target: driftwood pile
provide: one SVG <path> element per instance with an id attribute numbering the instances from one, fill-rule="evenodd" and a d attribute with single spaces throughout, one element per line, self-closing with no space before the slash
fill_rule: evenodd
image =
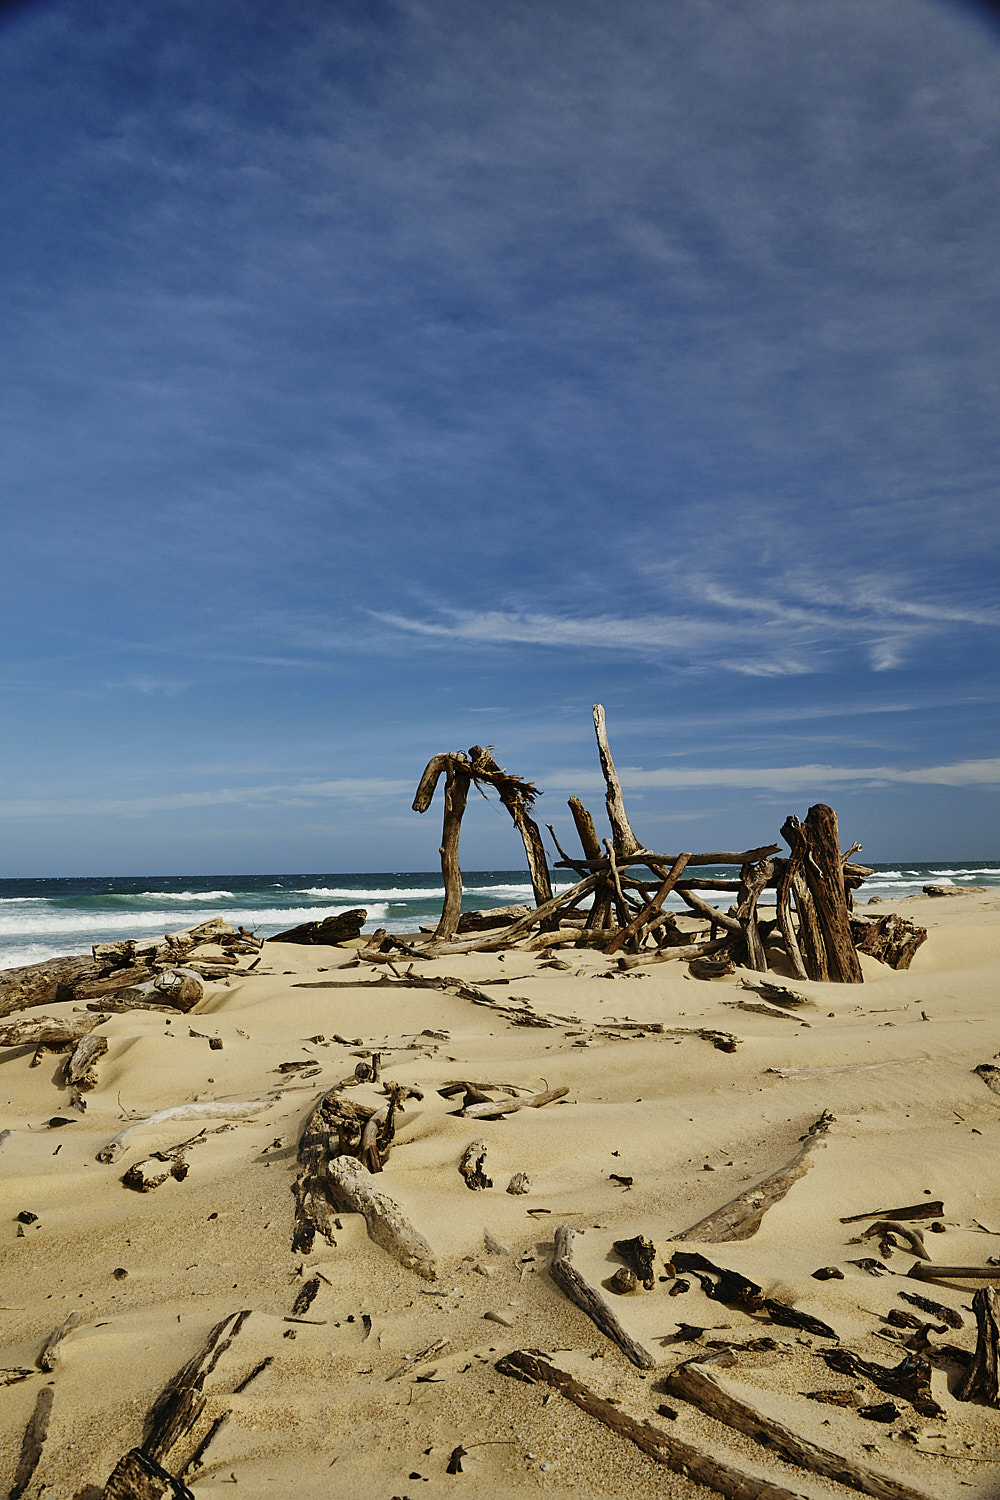
<path id="1" fill-rule="evenodd" d="M 440 920 L 429 940 L 406 950 L 423 956 L 498 949 L 518 944 L 531 948 L 592 947 L 618 957 L 622 968 L 676 958 L 702 962 L 702 978 L 740 965 L 765 973 L 775 952 L 796 978 L 853 983 L 863 982 L 857 947 L 896 967 L 907 967 L 926 932 L 893 915 L 873 924 L 851 916 L 852 894 L 873 871 L 851 861 L 860 844 L 840 852 L 836 813 L 823 803 L 811 807 L 803 823 L 790 814 L 780 830 L 791 852 L 780 857 L 778 843 L 739 852 L 656 854 L 644 846 L 632 829 L 609 745 L 603 707 L 594 705 L 594 721 L 612 837 L 599 841 L 591 815 L 576 796 L 568 801 L 583 851 L 577 858 L 569 856 L 548 824 L 559 858 L 553 867 L 576 872 L 577 882 L 554 897 L 540 831 L 530 813 L 539 788 L 499 768 L 490 748 L 440 754 L 427 763 L 412 806 L 421 814 L 429 808 L 439 779 L 445 777 L 443 833 L 440 851 L 445 894 Z M 495 788 L 523 840 L 536 908 L 492 930 L 460 937 L 462 881 L 458 855 L 461 823 L 471 785 Z M 672 892 L 708 927 L 705 937 L 693 941 L 663 904 Z M 757 912 L 760 899 L 767 890 L 775 891 L 776 918 L 764 921 Z M 739 871 L 735 878 L 693 876 L 693 868 L 723 866 Z M 703 892 L 733 894 L 732 904 L 725 910 L 705 899 Z M 395 942 L 385 937 L 381 950 L 390 952 Z M 642 868 L 653 880 L 636 875 Z"/>
<path id="2" fill-rule="evenodd" d="M 86 1002 L 90 1009 L 109 1011 L 151 1006 L 187 1011 L 203 996 L 202 980 L 225 980 L 235 971 L 242 957 L 259 954 L 262 942 L 244 928 L 234 929 L 221 918 L 213 918 L 190 929 L 151 940 L 126 940 L 92 945 L 91 955 L 64 957 L 0 972 L 0 1017 L 24 1009 L 67 1001 Z"/>

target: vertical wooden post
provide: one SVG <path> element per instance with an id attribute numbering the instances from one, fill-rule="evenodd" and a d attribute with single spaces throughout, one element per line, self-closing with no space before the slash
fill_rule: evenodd
<path id="1" fill-rule="evenodd" d="M 446 779 L 442 839 L 440 851 L 442 873 L 445 895 L 441 917 L 434 935 L 434 940 L 447 940 L 455 935 L 461 914 L 462 892 L 462 878 L 459 863 L 459 841 L 461 821 L 465 810 L 471 777 L 465 756 L 451 755 L 446 758 Z"/>
<path id="2" fill-rule="evenodd" d="M 596 703 L 593 707 L 594 724 L 602 770 L 607 786 L 606 804 L 613 833 L 615 858 L 620 862 L 641 847 L 632 830 L 626 813 L 622 789 L 611 754 L 608 742 L 604 709 L 602 705 Z"/>
<path id="3" fill-rule="evenodd" d="M 823 935 L 830 980 L 843 983 L 863 983 L 863 971 L 851 936 L 836 813 L 826 804 L 817 804 L 809 809 L 802 829 L 810 852 L 804 863 L 805 876 Z"/>
<path id="4" fill-rule="evenodd" d="M 778 924 L 793 971 L 794 977 L 803 980 L 808 978 L 802 955 L 792 921 L 791 912 L 792 877 L 794 873 L 793 859 L 775 861 L 778 872 L 777 895 L 776 899 Z"/>
<path id="5" fill-rule="evenodd" d="M 744 864 L 742 868 L 736 915 L 742 928 L 746 945 L 749 967 L 758 972 L 767 972 L 767 961 L 757 922 L 757 901 L 773 875 L 774 865 L 770 859 L 763 859 L 755 863 Z"/>
<path id="6" fill-rule="evenodd" d="M 579 836 L 586 860 L 593 860 L 601 857 L 601 848 L 591 815 L 579 798 L 573 796 L 567 800 Z M 613 887 L 609 876 L 599 881 L 585 925 L 586 929 L 603 930 L 607 924 L 613 904 Z"/>

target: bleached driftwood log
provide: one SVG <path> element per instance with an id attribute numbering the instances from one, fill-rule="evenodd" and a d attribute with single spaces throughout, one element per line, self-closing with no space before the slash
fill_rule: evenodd
<path id="1" fill-rule="evenodd" d="M 106 1037 L 88 1034 L 78 1042 L 66 1062 L 64 1070 L 64 1081 L 67 1086 L 86 1091 L 97 1087 L 98 1079 L 96 1064 L 108 1052 L 108 1041 Z"/>
<path id="2" fill-rule="evenodd" d="M 826 1111 L 808 1129 L 797 1151 L 783 1167 L 738 1195 L 721 1207 L 672 1238 L 714 1243 L 750 1238 L 757 1230 L 767 1209 L 784 1197 L 792 1186 L 812 1165 L 811 1154 L 827 1133 L 835 1118 Z"/>
<path id="3" fill-rule="evenodd" d="M 566 1225 L 559 1225 L 555 1231 L 554 1253 L 550 1268 L 552 1278 L 569 1299 L 582 1309 L 603 1333 L 617 1345 L 631 1362 L 641 1369 L 653 1369 L 656 1362 L 650 1353 L 626 1332 L 613 1310 L 599 1290 L 587 1281 L 573 1264 L 572 1249 L 576 1231 Z"/>
<path id="4" fill-rule="evenodd" d="M 231 1103 L 212 1101 L 199 1102 L 171 1107 L 130 1123 L 98 1153 L 96 1159 L 103 1163 L 113 1163 L 121 1156 L 127 1147 L 134 1132 L 144 1127 L 150 1127 L 170 1122 L 209 1119 L 235 1119 L 251 1117 L 273 1106 L 275 1099 Z"/>
<path id="5" fill-rule="evenodd" d="M 370 1238 L 406 1267 L 428 1280 L 433 1280 L 437 1277 L 436 1257 L 426 1239 L 412 1226 L 396 1203 L 385 1195 L 374 1190 L 370 1175 L 360 1162 L 351 1157 L 338 1157 L 328 1163 L 326 1169 L 327 1190 L 333 1207 L 341 1212 L 357 1212 L 364 1217 Z"/>

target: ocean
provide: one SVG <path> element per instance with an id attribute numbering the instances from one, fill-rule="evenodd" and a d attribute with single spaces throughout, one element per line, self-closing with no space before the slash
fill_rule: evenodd
<path id="1" fill-rule="evenodd" d="M 129 938 L 145 938 L 183 929 L 214 916 L 267 937 L 294 925 L 360 906 L 368 910 L 367 932 L 381 926 L 392 932 L 415 931 L 438 920 L 444 893 L 439 872 L 321 873 L 297 874 L 0 879 L 0 970 L 34 963 L 58 956 L 88 952 L 93 943 Z M 888 901 L 919 893 L 925 883 L 1000 887 L 1000 862 L 941 861 L 877 866 L 858 898 L 877 895 Z M 464 872 L 464 910 L 532 901 L 531 888 L 523 870 Z M 574 878 L 556 871 L 555 890 L 568 888 Z M 665 903 L 674 910 L 684 909 L 679 897 Z M 698 875 L 734 873 L 704 869 Z"/>

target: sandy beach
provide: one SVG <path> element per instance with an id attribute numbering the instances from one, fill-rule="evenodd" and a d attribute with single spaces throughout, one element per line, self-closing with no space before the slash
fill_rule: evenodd
<path id="1" fill-rule="evenodd" d="M 726 1390 L 796 1434 L 930 1497 L 989 1497 L 999 1448 L 996 1411 L 955 1397 L 962 1362 L 933 1360 L 931 1417 L 898 1396 L 890 1423 L 859 1414 L 890 1399 L 865 1377 L 830 1369 L 822 1354 L 840 1346 L 886 1369 L 900 1364 L 914 1330 L 886 1321 L 892 1309 L 937 1323 L 899 1295 L 916 1292 L 961 1315 L 929 1341 L 974 1351 L 973 1292 L 987 1280 L 908 1280 L 914 1251 L 860 1238 L 879 1210 L 941 1199 L 940 1231 L 918 1221 L 932 1263 L 983 1266 L 1000 1253 L 1000 1099 L 973 1069 L 999 1055 L 1000 901 L 994 891 L 942 898 L 911 897 L 897 908 L 930 934 L 905 973 L 863 956 L 864 986 L 794 981 L 805 1003 L 783 1014 L 743 985 L 752 972 L 699 982 L 682 961 L 623 972 L 597 951 L 563 951 L 558 969 L 530 951 L 449 955 L 416 964 L 419 975 L 460 979 L 497 1003 L 394 982 L 350 948 L 267 943 L 255 969 L 214 984 L 189 1014 L 135 1010 L 109 1016 L 99 1030 L 109 1043 L 83 1113 L 71 1108 L 60 1056 L 12 1046 L 0 1053 L 4 1370 L 30 1372 L 7 1387 L 0 1424 L 0 1485 L 14 1486 L 26 1430 L 44 1387 L 53 1395 L 46 1439 L 25 1495 L 97 1500 L 120 1458 L 142 1442 L 153 1401 L 223 1318 L 248 1313 L 204 1384 L 205 1408 L 168 1465 L 196 1496 L 392 1497 L 578 1495 L 707 1496 L 708 1489 L 669 1470 L 547 1385 L 519 1382 L 495 1367 L 511 1350 L 536 1349 L 627 1414 L 791 1494 L 816 1497 L 854 1493 L 835 1481 L 786 1463 L 664 1388 L 673 1367 L 730 1342 L 734 1357 L 706 1367 Z M 373 1178 L 432 1247 L 433 1280 L 405 1267 L 369 1238 L 360 1214 L 339 1214 L 335 1242 L 293 1253 L 298 1141 L 317 1099 L 373 1052 L 382 1054 L 382 1080 L 412 1087 L 385 1170 Z M 747 1239 L 704 1243 L 678 1234 L 786 1164 L 824 1112 L 833 1117 L 800 1176 Z M 669 1269 L 674 1251 L 694 1252 L 759 1284 L 766 1296 L 829 1324 L 832 1340 L 708 1298 L 695 1275 Z M 563 1292 L 549 1274 L 556 1228 L 574 1229 L 573 1263 L 652 1361 L 639 1369 Z M 462 1117 L 462 1097 L 438 1093 L 455 1080 L 567 1094 L 496 1120 Z M 138 1126 L 113 1164 L 95 1158 L 127 1124 L 173 1106 L 205 1101 L 261 1104 L 258 1113 Z M 618 1295 L 603 1285 L 624 1264 L 613 1243 L 641 1234 L 657 1248 L 653 1287 Z M 142 1194 L 122 1186 L 127 1167 L 159 1150 L 168 1157 L 163 1184 Z M 458 1170 L 464 1151 L 482 1140 L 490 1187 L 471 1191 Z M 169 1151 L 201 1132 L 180 1181 L 169 1175 Z M 45 1341 L 75 1313 L 49 1371 L 38 1368 Z M 385 1105 L 380 1087 L 365 1082 L 344 1091 L 361 1104 Z M 854 1405 L 811 1400 L 805 1393 L 835 1390 Z M 505 1191 L 516 1173 L 528 1174 L 527 1193 Z M 82 1008 L 69 1003 L 44 1009 L 56 1020 Z"/>

